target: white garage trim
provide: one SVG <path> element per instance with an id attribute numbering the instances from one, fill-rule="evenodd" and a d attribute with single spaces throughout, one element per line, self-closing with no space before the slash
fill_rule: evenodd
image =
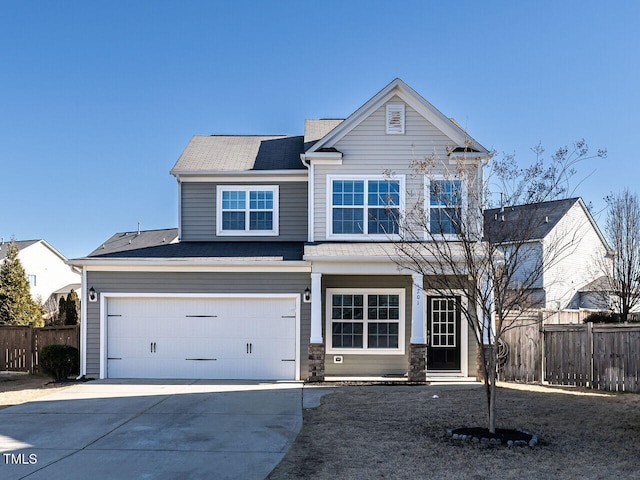
<path id="1" fill-rule="evenodd" d="M 254 294 L 242 293 L 236 294 L 176 293 L 135 293 L 113 292 L 100 292 L 100 370 L 99 379 L 107 378 L 107 356 L 108 352 L 107 345 L 108 329 L 107 316 L 107 305 L 109 299 L 114 298 L 146 299 L 161 298 L 186 298 L 209 299 L 258 299 L 262 298 L 269 299 L 289 299 L 295 301 L 295 371 L 295 380 L 300 380 L 300 306 L 301 300 L 299 294 Z"/>

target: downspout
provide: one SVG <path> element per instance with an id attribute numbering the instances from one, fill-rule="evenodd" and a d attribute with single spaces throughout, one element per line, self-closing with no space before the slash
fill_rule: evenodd
<path id="1" fill-rule="evenodd" d="M 312 162 L 306 160 L 306 155 L 301 153 L 300 157 L 302 164 L 309 170 L 308 177 L 308 200 L 307 198 L 308 206 L 308 242 L 310 243 L 314 242 L 314 166 Z"/>
<path id="2" fill-rule="evenodd" d="M 81 299 L 81 306 L 80 329 L 80 369 L 79 376 L 75 379 L 78 380 L 86 376 L 86 347 L 87 343 L 86 339 L 87 331 L 87 304 L 88 300 L 87 283 L 87 277 L 86 266 L 82 266 L 81 291 L 82 292 Z"/>
<path id="3" fill-rule="evenodd" d="M 180 241 L 182 238 L 182 183 L 179 178 L 180 177 L 176 176 L 176 180 L 178 184 L 178 240 Z"/>

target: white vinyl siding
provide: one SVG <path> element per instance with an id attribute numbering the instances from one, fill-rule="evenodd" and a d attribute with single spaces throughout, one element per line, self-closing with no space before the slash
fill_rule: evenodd
<path id="1" fill-rule="evenodd" d="M 405 134 L 405 105 L 403 104 L 390 103 L 386 105 L 386 134 Z"/>
<path id="2" fill-rule="evenodd" d="M 315 241 L 329 240 L 331 233 L 330 227 L 331 210 L 325 207 L 330 203 L 331 184 L 327 181 L 327 177 L 371 178 L 377 175 L 382 178 L 386 172 L 392 172 L 390 178 L 404 178 L 403 192 L 410 210 L 410 201 L 424 201 L 424 178 L 416 173 L 411 163 L 431 155 L 435 155 L 444 162 L 448 161 L 447 150 L 453 141 L 408 105 L 405 106 L 405 135 L 386 135 L 386 104 L 379 108 L 336 143 L 333 147 L 343 153 L 342 165 L 314 164 L 314 187 L 312 200 L 315 204 L 313 223 Z M 389 103 L 400 103 L 399 97 L 393 97 Z"/>
<path id="3" fill-rule="evenodd" d="M 546 307 L 552 309 L 577 308 L 579 303 L 578 290 L 592 281 L 603 273 L 595 265 L 598 258 L 604 258 L 606 251 L 601 239 L 586 215 L 581 205 L 577 201 L 563 217 L 543 241 L 543 247 L 548 266 L 545 268 L 543 281 L 546 297 Z"/>

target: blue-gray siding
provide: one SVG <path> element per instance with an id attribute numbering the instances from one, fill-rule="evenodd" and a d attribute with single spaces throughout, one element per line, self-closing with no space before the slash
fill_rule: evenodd
<path id="1" fill-rule="evenodd" d="M 181 185 L 181 218 L 182 226 L 181 241 L 232 241 L 236 240 L 245 241 L 307 241 L 307 182 L 251 182 L 250 185 L 279 185 L 279 233 L 278 237 L 270 236 L 232 237 L 228 236 L 216 237 L 216 185 L 240 185 L 237 183 L 192 183 L 188 182 Z"/>
<path id="2" fill-rule="evenodd" d="M 326 298 L 326 288 L 405 288 L 405 353 L 401 355 L 349 354 L 341 355 L 344 360 L 341 364 L 334 363 L 334 354 L 327 354 L 325 361 L 325 373 L 329 376 L 369 376 L 392 375 L 404 375 L 408 369 L 408 350 L 411 331 L 411 315 L 412 281 L 411 276 L 390 275 L 384 276 L 377 276 L 323 275 L 322 280 L 323 298 Z M 326 332 L 326 322 L 323 322 L 325 341 L 329 341 L 327 337 L 331 332 Z M 326 308 L 326 302 L 323 301 L 323 318 L 327 319 Z"/>
<path id="3" fill-rule="evenodd" d="M 87 284 L 100 293 L 245 293 L 263 294 L 267 293 L 290 294 L 301 294 L 310 284 L 310 277 L 308 273 L 232 273 L 142 272 L 87 272 Z M 98 378 L 100 363 L 100 302 L 87 303 L 87 377 Z M 310 334 L 310 304 L 301 302 L 300 324 L 300 374 L 303 379 L 308 375 L 308 342 Z"/>

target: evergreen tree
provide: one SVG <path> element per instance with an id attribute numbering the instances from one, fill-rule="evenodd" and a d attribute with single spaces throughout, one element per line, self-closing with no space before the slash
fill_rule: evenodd
<path id="1" fill-rule="evenodd" d="M 27 325 L 42 326 L 44 323 L 41 310 L 37 303 L 31 297 L 29 285 L 24 269 L 18 257 L 18 249 L 13 240 L 8 246 L 7 254 L 4 262 L 0 267 L 0 323 L 11 325 Z"/>
<path id="2" fill-rule="evenodd" d="M 65 325 L 77 325 L 78 321 L 78 311 L 79 301 L 78 296 L 74 289 L 71 290 L 67 297 L 65 304 L 65 312 L 64 321 Z"/>
<path id="3" fill-rule="evenodd" d="M 64 323 L 66 320 L 66 308 L 67 304 L 65 299 L 64 296 L 61 296 L 58 303 L 58 312 L 57 317 L 54 322 L 56 325 L 60 325 Z"/>

